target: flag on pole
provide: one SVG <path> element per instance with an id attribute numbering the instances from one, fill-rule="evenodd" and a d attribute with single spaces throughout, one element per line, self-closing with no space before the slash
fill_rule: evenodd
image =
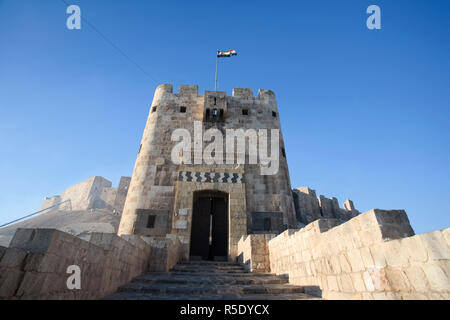
<path id="1" fill-rule="evenodd" d="M 236 50 L 221 51 L 217 50 L 217 56 L 218 58 L 225 57 L 229 57 L 236 56 L 237 54 Z"/>

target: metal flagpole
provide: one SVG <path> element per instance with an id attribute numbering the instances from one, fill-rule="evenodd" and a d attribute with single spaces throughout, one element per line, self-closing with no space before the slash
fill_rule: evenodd
<path id="1" fill-rule="evenodd" d="M 218 75 L 218 54 L 219 50 L 217 50 L 216 59 L 216 67 L 215 82 L 215 90 L 213 91 L 217 91 L 217 87 Z"/>

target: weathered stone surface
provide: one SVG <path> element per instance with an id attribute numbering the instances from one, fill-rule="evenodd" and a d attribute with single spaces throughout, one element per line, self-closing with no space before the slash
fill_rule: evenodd
<path id="1" fill-rule="evenodd" d="M 311 291 L 306 287 L 289 285 L 287 279 L 264 273 L 248 273 L 244 267 L 237 264 L 222 262 L 195 261 L 187 263 L 177 264 L 169 273 L 149 273 L 136 278 L 130 283 L 119 288 L 116 293 L 105 298 L 113 300 L 156 300 L 165 299 L 176 300 L 180 299 L 197 300 L 211 299 L 246 300 L 250 299 L 259 300 L 282 299 L 318 299 L 306 293 Z"/>
<path id="2" fill-rule="evenodd" d="M 111 188 L 111 182 L 104 178 L 99 176 L 95 176 L 68 188 L 63 192 L 61 196 L 59 195 L 44 199 L 40 209 L 43 210 L 63 202 L 66 202 L 58 207 L 43 211 L 43 214 L 53 210 L 72 211 L 83 211 L 91 209 L 96 209 L 105 208 L 110 209 L 118 213 L 122 212 L 131 177 L 121 177 L 118 188 Z"/>
<path id="3" fill-rule="evenodd" d="M 17 268 L 9 269 L 4 268 L 0 266 L 0 299 L 6 299 L 14 296 L 18 286 L 23 277 L 24 273 Z"/>
<path id="4" fill-rule="evenodd" d="M 281 216 L 280 231 L 290 227 L 297 227 L 283 139 L 280 134 L 280 145 L 279 170 L 273 175 L 260 175 L 261 168 L 260 164 L 247 163 L 243 165 L 212 163 L 203 162 L 200 156 L 205 146 L 193 143 L 191 147 L 191 156 L 180 165 L 174 164 L 172 160 L 172 148 L 177 143 L 171 140 L 173 128 L 182 128 L 188 130 L 192 138 L 195 139 L 194 123 L 199 123 L 199 129 L 203 132 L 210 128 L 218 126 L 221 130 L 230 129 L 280 129 L 278 110 L 274 93 L 268 90 L 260 90 L 255 98 L 252 94 L 252 90 L 245 88 L 235 88 L 232 96 L 227 96 L 226 92 L 207 91 L 199 95 L 197 86 L 181 85 L 178 93 L 174 93 L 172 85 L 164 84 L 156 89 L 144 131 L 119 229 L 119 234 L 138 234 L 142 236 L 155 236 L 164 237 L 170 233 L 184 239 L 182 251 L 185 259 L 189 258 L 192 218 L 193 214 L 192 210 L 188 210 L 185 215 L 178 215 L 180 209 L 193 208 L 193 196 L 195 192 L 209 190 L 224 192 L 229 195 L 228 259 L 233 260 L 237 257 L 237 248 L 239 240 L 243 235 L 253 232 L 252 212 L 279 212 Z M 247 157 L 253 154 L 253 148 L 247 147 L 244 152 L 224 150 L 215 152 L 215 156 L 230 156 L 234 158 L 243 155 Z M 154 225 L 150 224 L 146 210 L 159 210 L 165 213 L 158 216 Z M 217 181 L 210 177 L 217 175 L 243 177 L 243 180 L 235 181 L 224 179 Z M 269 233 L 275 225 L 269 225 Z M 184 178 L 188 172 L 189 178 Z M 165 220 L 164 224 L 157 223 Z"/>
<path id="5" fill-rule="evenodd" d="M 359 215 L 343 224 L 337 225 L 324 232 L 314 226 L 317 222 L 312 223 L 299 230 L 289 230 L 272 239 L 268 242 L 271 273 L 288 274 L 290 283 L 297 285 L 318 285 L 322 290 L 323 297 L 327 299 L 416 299 L 444 299 L 449 293 L 450 260 L 446 257 L 448 246 L 445 238 L 446 230 L 420 235 L 414 235 L 405 217 L 404 211 L 397 210 L 392 212 L 375 209 Z M 411 235 L 407 238 L 391 239 L 405 234 Z M 357 243 L 356 238 L 362 241 Z"/>
<path id="6" fill-rule="evenodd" d="M 425 265 L 424 264 L 423 269 L 427 278 L 429 282 L 429 284 L 432 290 L 440 292 L 447 292 L 447 294 L 450 290 L 450 281 L 449 279 L 444 272 L 439 266 L 435 265 Z"/>
<path id="7" fill-rule="evenodd" d="M 27 255 L 26 251 L 14 248 L 9 248 L 11 249 L 7 249 L 3 256 L 0 260 L 0 268 L 20 268 L 23 263 L 24 260 Z"/>
<path id="8" fill-rule="evenodd" d="M 450 249 L 445 240 L 443 236 L 441 231 L 433 231 L 435 232 L 428 233 L 421 236 L 421 239 L 424 246 L 428 253 L 429 258 L 433 260 L 450 260 Z"/>
<path id="9" fill-rule="evenodd" d="M 88 242 L 57 230 L 47 229 L 19 229 L 12 241 L 12 247 L 2 249 L 2 256 L 0 262 L 0 298 L 5 299 L 93 299 L 100 298 L 115 291 L 117 287 L 129 282 L 133 278 L 151 269 L 156 269 L 166 271 L 178 262 L 180 258 L 180 241 L 176 238 L 150 239 L 146 242 L 137 236 L 126 236 L 122 239 L 114 234 L 92 234 L 92 242 Z M 68 277 L 67 268 L 73 265 L 78 266 L 81 271 L 81 290 L 68 290 L 66 283 Z"/>

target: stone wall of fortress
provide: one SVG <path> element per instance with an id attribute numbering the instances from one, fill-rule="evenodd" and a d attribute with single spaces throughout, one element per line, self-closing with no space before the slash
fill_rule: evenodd
<path id="1" fill-rule="evenodd" d="M 93 176 L 86 180 L 68 188 L 60 195 L 45 198 L 41 205 L 40 211 L 64 202 L 66 202 L 60 206 L 43 211 L 42 213 L 46 213 L 50 210 L 73 211 L 82 211 L 92 209 L 99 209 L 103 208 L 112 210 L 119 214 L 122 213 L 131 178 L 129 177 L 121 177 L 118 188 L 112 188 L 112 183 L 108 180 L 99 176 Z"/>
<path id="2" fill-rule="evenodd" d="M 195 143 L 197 132 L 201 131 L 200 141 L 207 130 L 213 128 L 224 134 L 230 129 L 280 129 L 280 119 L 274 93 L 269 90 L 259 90 L 257 96 L 253 95 L 252 89 L 234 88 L 232 96 L 227 96 L 226 92 L 206 91 L 200 95 L 196 85 L 180 85 L 178 92 L 174 92 L 172 84 L 163 84 L 156 89 L 141 142 L 119 228 L 119 234 L 136 234 L 144 236 L 164 236 L 168 234 L 177 235 L 184 244 L 184 254 L 188 257 L 191 237 L 194 193 L 206 190 L 222 191 L 229 194 L 229 226 L 228 253 L 230 259 L 235 260 L 237 244 L 242 235 L 255 231 L 253 213 L 264 213 L 280 220 L 278 233 L 287 228 L 297 227 L 282 133 L 279 137 L 279 171 L 273 175 L 260 175 L 261 168 L 260 164 L 240 164 L 208 164 L 195 157 L 197 150 L 201 152 L 210 142 Z M 171 140 L 174 129 L 185 129 L 193 139 L 190 163 L 175 164 L 172 160 L 172 149 L 177 143 Z M 251 148 L 247 142 L 245 152 L 239 153 L 237 149 L 218 151 L 226 160 L 227 155 L 235 157 L 243 154 L 248 158 Z M 235 176 L 240 178 L 235 181 L 224 178 L 219 181 L 207 181 L 206 176 Z M 194 129 L 194 122 L 199 127 L 198 131 Z"/>
<path id="3" fill-rule="evenodd" d="M 343 204 L 344 208 L 340 208 L 338 200 L 336 197 L 328 198 L 322 195 L 318 197 L 316 195 L 316 191 L 307 187 L 301 187 L 292 190 L 296 216 L 299 226 L 304 226 L 318 219 L 327 218 L 337 219 L 340 222 L 345 222 L 361 213 L 357 210 L 356 210 L 352 201 L 348 199 Z"/>
<path id="4" fill-rule="evenodd" d="M 0 299 L 38 299 L 42 300 L 53 299 L 97 299 L 102 298 L 116 291 L 118 287 L 129 282 L 135 277 L 149 271 L 157 271 L 166 272 L 179 261 L 181 244 L 177 239 L 160 238 L 156 239 L 127 235 L 119 238 L 116 234 L 97 233 L 91 234 L 90 240 L 86 241 L 61 231 L 50 229 L 18 229 L 8 248 L 0 246 Z M 77 265 L 81 271 L 81 289 L 68 289 L 67 281 L 71 274 L 67 273 L 68 266 Z"/>
<path id="5" fill-rule="evenodd" d="M 255 257 L 250 253 L 268 251 L 270 266 L 258 267 L 274 273 L 289 276 L 289 283 L 303 286 L 320 288 L 324 299 L 450 299 L 450 228 L 415 236 L 405 212 L 401 210 L 390 211 L 373 209 L 339 225 L 337 219 L 320 219 L 299 230 L 287 230 L 274 238 L 270 237 L 267 242 L 257 241 L 252 243 L 259 248 L 241 246 L 241 254 L 247 257 L 247 264 L 251 263 L 248 259 L 268 262 L 263 256 Z M 244 236 L 241 241 L 246 242 Z"/>

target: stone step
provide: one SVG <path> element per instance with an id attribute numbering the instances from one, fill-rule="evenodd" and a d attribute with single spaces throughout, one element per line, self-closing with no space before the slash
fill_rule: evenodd
<path id="1" fill-rule="evenodd" d="M 197 295 L 189 294 L 185 295 L 175 294 L 152 294 L 129 292 L 117 292 L 105 298 L 105 300 L 319 300 L 320 298 L 313 297 L 303 293 L 285 294 L 225 294 Z"/>
<path id="2" fill-rule="evenodd" d="M 131 282 L 157 283 L 184 284 L 190 283 L 193 284 L 235 284 L 239 285 L 250 284 L 279 284 L 288 283 L 288 280 L 281 278 L 276 276 L 268 275 L 264 277 L 253 277 L 250 273 L 245 277 L 236 277 L 232 275 L 226 275 L 206 276 L 200 275 L 187 277 L 185 274 L 181 275 L 169 275 L 165 274 L 161 275 L 155 275 L 150 273 L 136 278 Z"/>
<path id="3" fill-rule="evenodd" d="M 240 264 L 228 263 L 215 263 L 217 264 L 211 263 L 184 263 L 182 264 L 177 264 L 176 267 L 192 267 L 211 268 L 241 268 L 244 266 L 238 265 Z"/>
<path id="4" fill-rule="evenodd" d="M 170 271 L 164 274 L 169 275 L 175 275 L 191 277 L 198 276 L 212 277 L 217 276 L 225 276 L 242 277 L 246 277 L 250 276 L 255 277 L 259 277 L 274 276 L 274 274 L 266 273 L 251 273 L 247 271 L 235 272 L 195 272 L 184 270 L 186 271 Z"/>
<path id="5" fill-rule="evenodd" d="M 208 261 L 192 261 L 178 264 L 168 272 L 154 272 L 145 274 L 134 279 L 129 283 L 119 288 L 117 292 L 104 299 L 123 300 L 140 300 L 144 299 L 159 300 L 175 300 L 179 299 L 188 300 L 247 300 L 289 300 L 316 299 L 308 293 L 312 293 L 309 287 L 290 285 L 287 278 L 268 273 L 251 273 L 247 271 L 240 265 L 228 262 Z"/>
<path id="6" fill-rule="evenodd" d="M 210 267 L 200 266 L 194 266 L 188 265 L 190 266 L 184 266 L 178 265 L 174 267 L 169 271 L 182 272 L 194 272 L 198 273 L 205 272 L 246 272 L 246 271 L 243 267 L 237 266 L 219 266 Z"/>
<path id="7" fill-rule="evenodd" d="M 226 274 L 243 274 L 248 276 L 249 272 L 245 270 L 226 270 L 208 269 L 204 270 L 196 269 L 173 269 L 169 271 L 169 272 L 177 274 L 188 274 L 186 273 L 193 274 L 211 274 L 211 275 L 215 274 L 219 275 Z"/>
<path id="8" fill-rule="evenodd" d="M 205 265 L 209 265 L 213 266 L 216 265 L 220 266 L 223 265 L 228 266 L 226 265 L 236 266 L 240 266 L 240 264 L 239 263 L 224 261 L 219 261 L 199 260 L 195 260 L 193 261 L 183 261 L 178 263 L 177 265 L 201 265 L 199 266 Z"/>
<path id="9" fill-rule="evenodd" d="M 141 282 L 133 282 L 118 289 L 118 292 L 140 293 L 153 294 L 168 294 L 185 295 L 198 294 L 211 295 L 216 294 L 220 295 L 229 294 L 236 294 L 240 295 L 247 294 L 281 294 L 302 293 L 306 292 L 303 287 L 286 284 L 247 285 L 203 285 L 181 284 L 172 284 L 162 283 L 156 284 Z"/>

